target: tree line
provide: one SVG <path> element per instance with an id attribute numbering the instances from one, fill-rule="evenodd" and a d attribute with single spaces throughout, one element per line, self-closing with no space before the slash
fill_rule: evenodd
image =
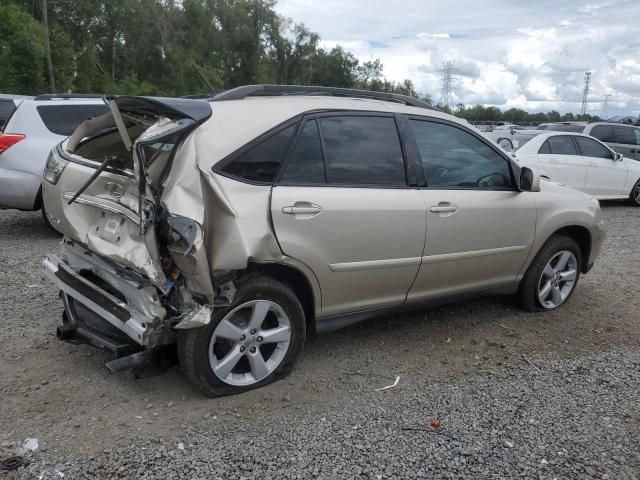
<path id="1" fill-rule="evenodd" d="M 45 92 L 108 92 L 118 94 L 179 96 L 207 92 L 207 87 L 194 70 L 194 64 L 214 89 L 220 90 L 253 83 L 297 84 L 363 88 L 409 95 L 431 101 L 428 95 L 418 93 L 410 79 L 397 83 L 384 78 L 381 60 L 362 62 L 339 46 L 329 49 L 321 47 L 320 36 L 303 25 L 277 14 L 272 0 L 0 0 L 0 91 L 27 95 Z"/>
<path id="2" fill-rule="evenodd" d="M 274 0 L 0 0 L 0 92 L 30 95 L 47 92 L 102 93 L 169 96 L 208 93 L 206 84 L 194 70 L 194 66 L 216 91 L 247 84 L 262 83 L 316 85 L 366 89 L 410 95 L 431 104 L 433 99 L 427 92 L 418 92 L 410 78 L 396 83 L 385 78 L 383 65 L 379 59 L 363 62 L 340 46 L 329 49 L 322 47 L 320 36 L 302 24 L 276 14 Z M 531 114 L 519 109 L 502 111 L 495 107 L 457 105 L 451 112 L 470 121 L 506 121 L 518 123 L 568 120 L 575 119 L 572 114 L 560 115 L 557 111 Z M 442 110 L 451 111 L 447 105 Z"/>
<path id="3" fill-rule="evenodd" d="M 562 114 L 555 110 L 544 112 L 530 113 L 524 110 L 517 108 L 513 108 L 503 111 L 498 108 L 491 106 L 487 107 L 480 105 L 470 106 L 468 107 L 463 104 L 459 104 L 452 110 L 444 107 L 445 110 L 471 122 L 507 122 L 520 125 L 533 124 L 538 124 L 548 122 L 573 121 L 600 121 L 599 116 L 587 114 L 583 115 L 575 115 L 571 112 Z"/>

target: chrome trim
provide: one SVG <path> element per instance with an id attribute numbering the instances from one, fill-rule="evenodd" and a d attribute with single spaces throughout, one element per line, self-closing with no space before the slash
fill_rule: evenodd
<path id="1" fill-rule="evenodd" d="M 420 265 L 421 257 L 411 257 L 407 258 L 389 259 L 353 262 L 349 262 L 330 264 L 329 266 L 332 271 L 335 272 L 356 271 L 383 268 L 388 268 L 412 266 Z"/>
<path id="2" fill-rule="evenodd" d="M 73 201 L 76 203 L 88 206 L 105 211 L 106 212 L 118 215 L 132 222 L 137 226 L 140 226 L 140 220 L 138 216 L 124 208 L 113 202 L 96 197 L 84 194 L 82 194 Z M 69 200 L 73 198 L 74 194 L 71 192 L 65 192 L 63 195 L 64 200 Z M 107 204 L 106 202 L 112 203 L 112 205 Z"/>
<path id="3" fill-rule="evenodd" d="M 510 247 L 505 247 L 472 251 L 444 254 L 424 256 L 422 258 L 422 263 L 424 264 L 437 263 L 449 261 L 455 261 L 479 257 L 518 252 L 530 248 L 526 246 L 512 246 Z"/>

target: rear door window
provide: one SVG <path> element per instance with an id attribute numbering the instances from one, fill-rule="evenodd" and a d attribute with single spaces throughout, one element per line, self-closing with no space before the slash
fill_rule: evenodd
<path id="1" fill-rule="evenodd" d="M 591 130 L 590 135 L 598 139 L 603 142 L 607 143 L 615 143 L 612 126 L 608 125 L 597 125 Z"/>
<path id="2" fill-rule="evenodd" d="M 547 141 L 549 145 L 551 153 L 557 155 L 578 155 L 573 141 L 571 137 L 567 135 L 560 135 L 556 136 L 548 137 Z"/>
<path id="3" fill-rule="evenodd" d="M 81 123 L 88 118 L 96 117 L 106 113 L 110 109 L 105 105 L 63 105 L 43 105 L 37 106 L 37 110 L 44 124 L 49 131 L 57 135 L 70 136 Z"/>
<path id="4" fill-rule="evenodd" d="M 635 136 L 633 131 L 633 127 L 627 126 L 613 126 L 613 134 L 615 139 L 615 143 L 629 145 L 635 145 L 636 143 Z"/>
<path id="5" fill-rule="evenodd" d="M 319 119 L 324 148 L 327 183 L 334 185 L 373 186 L 407 186 L 403 154 L 394 117 L 378 116 L 345 116 L 323 117 Z"/>
<path id="6" fill-rule="evenodd" d="M 575 137 L 576 142 L 577 142 L 583 156 L 599 158 L 612 159 L 612 154 L 609 149 L 604 146 L 598 142 L 592 139 L 584 137 Z"/>

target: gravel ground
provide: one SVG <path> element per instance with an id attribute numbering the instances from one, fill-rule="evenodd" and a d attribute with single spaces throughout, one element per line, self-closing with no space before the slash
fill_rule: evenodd
<path id="1" fill-rule="evenodd" d="M 58 297 L 41 273 L 40 257 L 56 248 L 57 237 L 43 226 L 38 213 L 0 212 L 0 310 L 5 327 L 0 334 L 0 460 L 27 438 L 37 436 L 41 448 L 26 457 L 30 465 L 5 475 L 9 478 L 169 478 L 192 479 L 225 478 L 550 478 L 640 478 L 640 290 L 638 286 L 640 210 L 613 203 L 602 207 L 610 232 L 594 270 L 583 278 L 571 301 L 559 310 L 544 314 L 523 313 L 504 298 L 480 300 L 376 320 L 308 341 L 302 360 L 288 379 L 244 395 L 210 400 L 193 391 L 177 367 L 160 376 L 137 380 L 127 374 L 109 375 L 102 366 L 103 354 L 90 348 L 57 342 L 53 331 L 62 311 Z M 398 386 L 381 392 L 375 389 L 392 383 L 399 376 Z"/>

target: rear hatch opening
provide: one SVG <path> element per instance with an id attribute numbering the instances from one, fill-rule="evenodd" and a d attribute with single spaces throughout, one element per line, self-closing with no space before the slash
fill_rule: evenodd
<path id="1" fill-rule="evenodd" d="M 107 261 L 140 275 L 155 287 L 169 319 L 174 319 L 173 325 L 189 316 L 208 315 L 213 305 L 214 290 L 204 245 L 202 225 L 195 219 L 173 214 L 164 207 L 162 200 L 164 187 L 174 162 L 193 161 L 189 155 L 177 155 L 194 129 L 210 117 L 212 109 L 207 101 L 197 100 L 142 97 L 113 97 L 105 99 L 110 105 L 109 113 L 84 121 L 68 139 L 52 151 L 45 170 L 43 192 L 46 196 L 47 210 L 62 221 L 56 227 L 70 240 L 79 243 L 88 255 L 96 254 Z M 119 290 L 117 277 L 112 277 L 108 290 Z M 81 272 L 85 279 L 100 277 L 99 272 Z"/>

